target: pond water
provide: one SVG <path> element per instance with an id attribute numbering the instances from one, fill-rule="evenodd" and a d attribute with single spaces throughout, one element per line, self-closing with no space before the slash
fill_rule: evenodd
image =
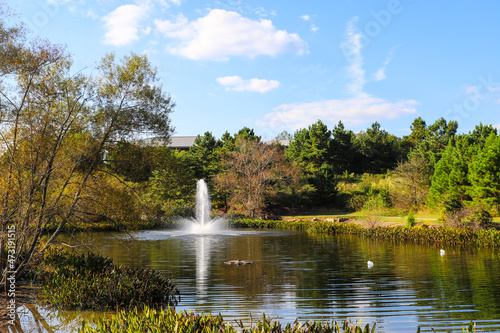
<path id="1" fill-rule="evenodd" d="M 377 323 L 377 332 L 415 332 L 420 324 L 422 332 L 431 332 L 430 325 L 438 332 L 461 332 L 462 327 L 474 320 L 480 332 L 500 332 L 500 252 L 489 249 L 472 250 L 456 247 L 446 247 L 444 257 L 440 253 L 441 246 L 429 245 L 398 244 L 345 235 L 328 236 L 291 231 L 229 230 L 217 235 L 188 235 L 177 230 L 136 231 L 129 235 L 122 233 L 99 233 L 80 237 L 81 242 L 93 245 L 95 251 L 112 258 L 116 263 L 134 267 L 148 267 L 159 271 L 172 278 L 181 291 L 181 301 L 178 308 L 204 313 L 222 314 L 226 320 L 237 319 L 247 323 L 261 319 L 263 313 L 283 323 L 311 320 L 360 320 L 364 323 Z M 56 312 L 38 306 L 37 311 L 47 318 L 43 324 L 59 331 L 70 331 L 92 313 Z M 236 259 L 250 260 L 255 263 L 246 266 L 224 265 L 225 261 Z M 367 261 L 373 261 L 373 267 L 368 268 Z"/>

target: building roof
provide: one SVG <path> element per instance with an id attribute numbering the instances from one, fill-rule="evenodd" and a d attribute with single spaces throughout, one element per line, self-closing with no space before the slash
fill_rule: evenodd
<path id="1" fill-rule="evenodd" d="M 170 142 L 167 146 L 171 148 L 180 149 L 188 149 L 192 146 L 193 146 L 195 142 L 196 136 L 173 136 L 170 138 Z"/>
<path id="2" fill-rule="evenodd" d="M 172 136 L 168 145 L 167 146 L 171 148 L 178 149 L 188 149 L 195 144 L 195 139 L 196 141 L 197 136 Z M 162 143 L 155 138 L 144 139 L 140 140 L 141 143 L 147 145 L 157 145 Z M 279 143 L 287 148 L 289 146 L 290 140 L 278 140 Z M 271 143 L 275 141 L 273 140 L 269 141 L 264 141 L 267 143 Z"/>

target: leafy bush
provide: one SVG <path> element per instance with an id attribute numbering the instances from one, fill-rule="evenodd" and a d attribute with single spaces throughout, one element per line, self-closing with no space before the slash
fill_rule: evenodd
<path id="1" fill-rule="evenodd" d="M 360 211 L 364 206 L 368 199 L 366 195 L 362 194 L 353 194 L 349 200 L 348 201 L 348 208 L 349 208 L 354 211 Z"/>
<path id="2" fill-rule="evenodd" d="M 112 260 L 92 253 L 82 254 L 71 253 L 57 248 L 47 253 L 44 259 L 45 268 L 41 275 L 44 285 L 44 292 L 48 297 L 50 302 L 55 305 L 70 309 L 108 309 L 129 308 L 149 306 L 154 307 L 174 306 L 180 301 L 179 290 L 170 281 L 158 272 L 148 269 L 128 268 L 114 265 Z"/>
<path id="3" fill-rule="evenodd" d="M 492 221 L 492 217 L 490 213 L 481 207 L 472 207 L 468 208 L 463 208 L 455 210 L 451 212 L 446 215 L 446 225 L 450 227 L 457 228 L 465 228 L 480 229 Z"/>
<path id="4" fill-rule="evenodd" d="M 407 228 L 411 228 L 415 226 L 415 217 L 411 208 L 410 210 L 407 217 L 406 226 Z"/>

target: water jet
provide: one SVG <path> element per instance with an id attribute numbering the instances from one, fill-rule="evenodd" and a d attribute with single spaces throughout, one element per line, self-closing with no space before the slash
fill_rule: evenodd
<path id="1" fill-rule="evenodd" d="M 215 234 L 220 231 L 225 220 L 224 218 L 219 218 L 211 219 L 211 202 L 207 184 L 203 179 L 197 181 L 195 208 L 195 217 L 190 219 L 182 218 L 179 219 L 185 231 L 192 234 Z"/>

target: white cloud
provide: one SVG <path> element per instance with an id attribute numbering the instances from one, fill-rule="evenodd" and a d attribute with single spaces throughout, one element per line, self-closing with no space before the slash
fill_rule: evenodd
<path id="1" fill-rule="evenodd" d="M 303 14 L 300 18 L 305 21 L 309 21 L 310 20 L 310 16 L 306 14 L 304 16 Z"/>
<path id="2" fill-rule="evenodd" d="M 311 31 L 313 32 L 317 32 L 319 29 L 320 28 L 315 25 L 311 25 Z"/>
<path id="3" fill-rule="evenodd" d="M 382 119 L 392 119 L 400 116 L 417 113 L 415 107 L 419 103 L 414 100 L 405 100 L 393 103 L 384 99 L 368 96 L 343 100 L 339 99 L 334 99 L 307 103 L 287 104 L 283 104 L 275 108 L 273 112 L 264 116 L 264 120 L 260 122 L 260 126 L 283 127 L 294 129 L 304 128 L 320 119 L 325 122 L 337 123 L 340 119 L 347 125 L 355 125 Z"/>
<path id="4" fill-rule="evenodd" d="M 283 104 L 275 108 L 272 112 L 265 115 L 263 120 L 259 122 L 259 126 L 295 129 L 304 128 L 320 119 L 326 122 L 336 123 L 340 120 L 349 126 L 384 119 L 392 119 L 402 116 L 416 113 L 416 107 L 419 103 L 414 100 L 403 100 L 395 102 L 391 102 L 381 98 L 371 96 L 363 90 L 366 83 L 362 52 L 362 36 L 355 27 L 356 17 L 347 23 L 345 39 L 341 46 L 346 58 L 348 65 L 346 69 L 349 81 L 345 87 L 351 98 L 341 99 L 333 99 L 304 103 Z M 374 75 L 380 80 L 385 78 L 385 69 L 392 58 L 392 49 L 382 67 Z"/>
<path id="5" fill-rule="evenodd" d="M 196 37 L 196 31 L 188 24 L 189 22 L 187 18 L 182 14 L 178 14 L 174 20 L 166 20 L 162 21 L 157 19 L 154 20 L 154 23 L 159 32 L 170 38 L 183 39 L 190 39 Z"/>
<path id="6" fill-rule="evenodd" d="M 392 48 L 389 53 L 381 68 L 378 69 L 373 75 L 373 80 L 378 81 L 380 81 L 386 79 L 387 77 L 385 72 L 387 67 L 392 60 L 394 56 L 394 50 L 400 46 L 395 46 L 397 47 Z"/>
<path id="7" fill-rule="evenodd" d="M 465 94 L 470 94 L 474 95 L 478 94 L 478 87 L 476 86 L 466 86 L 465 89 Z"/>
<path id="8" fill-rule="evenodd" d="M 384 66 L 377 70 L 373 75 L 373 79 L 376 81 L 380 81 L 386 79 L 387 77 L 385 73 L 386 67 Z"/>
<path id="9" fill-rule="evenodd" d="M 122 5 L 109 14 L 103 17 L 104 24 L 106 31 L 104 38 L 104 43 L 115 46 L 121 46 L 129 44 L 139 39 L 138 33 L 139 31 L 139 24 L 141 20 L 146 17 L 146 8 L 136 5 L 132 5 Z"/>
<path id="10" fill-rule="evenodd" d="M 85 16 L 91 19 L 97 20 L 99 17 L 98 13 L 97 13 L 92 9 L 88 9 L 85 14 Z"/>
<path id="11" fill-rule="evenodd" d="M 500 130 L 500 124 L 495 124 L 497 125 L 493 125 L 493 127 L 499 130 Z"/>
<path id="12" fill-rule="evenodd" d="M 355 17 L 347 23 L 346 32 L 346 38 L 342 45 L 342 49 L 344 50 L 348 64 L 347 71 L 349 78 L 350 76 L 351 81 L 347 86 L 347 91 L 351 94 L 357 96 L 365 96 L 362 90 L 365 84 L 365 71 L 363 68 L 363 58 L 361 53 L 362 47 L 362 34 L 356 29 L 355 24 L 359 18 Z"/>
<path id="13" fill-rule="evenodd" d="M 195 60 L 228 60 L 230 56 L 243 56 L 251 58 L 261 55 L 275 56 L 279 54 L 290 53 L 301 55 L 307 53 L 307 44 L 295 33 L 289 33 L 285 30 L 279 30 L 273 25 L 271 20 L 263 20 L 257 21 L 246 18 L 235 12 L 218 9 L 213 9 L 205 16 L 190 22 L 183 16 L 179 16 L 173 21 L 169 20 L 163 21 L 156 20 L 155 23 L 159 31 L 163 33 L 166 37 L 178 39 L 179 43 L 175 45 L 170 45 L 168 49 L 171 53 Z"/>
<path id="14" fill-rule="evenodd" d="M 225 77 L 221 77 L 216 79 L 218 83 L 226 87 L 226 90 L 239 91 L 244 91 L 265 93 L 280 86 L 280 82 L 274 80 L 270 80 L 254 78 L 247 80 L 243 79 L 238 76 L 227 76 Z"/>
<path id="15" fill-rule="evenodd" d="M 169 9 L 170 5 L 180 6 L 182 4 L 183 0 L 146 0 L 149 1 L 156 2 L 162 6 Z"/>
<path id="16" fill-rule="evenodd" d="M 168 0 L 165 2 L 170 3 L 171 3 L 177 6 L 180 6 L 182 4 L 182 0 L 169 0 L 168 2 Z"/>
<path id="17" fill-rule="evenodd" d="M 500 86 L 485 86 L 484 84 L 480 86 L 465 86 L 464 91 L 464 95 L 470 95 L 477 99 L 478 102 L 490 102 L 492 101 L 500 105 Z"/>

